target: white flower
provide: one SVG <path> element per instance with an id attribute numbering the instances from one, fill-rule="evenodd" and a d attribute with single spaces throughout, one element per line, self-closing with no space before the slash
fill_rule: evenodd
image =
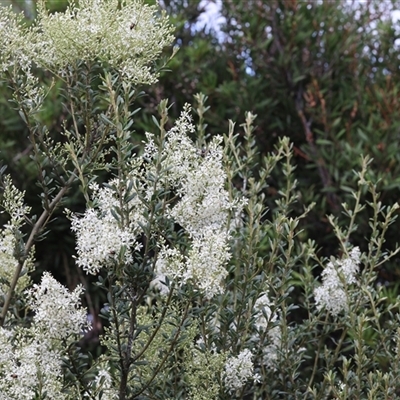
<path id="1" fill-rule="evenodd" d="M 158 15 L 157 7 L 145 5 L 143 1 L 137 0 L 127 0 L 123 2 L 116 0 L 101 1 L 95 0 L 80 0 L 78 5 L 72 0 L 64 13 L 50 13 L 46 10 L 44 1 L 39 3 L 36 26 L 32 29 L 35 41 L 30 45 L 35 47 L 35 60 L 39 65 L 59 72 L 66 71 L 69 66 L 73 67 L 82 62 L 93 64 L 98 61 L 117 70 L 127 79 L 135 83 L 152 83 L 156 81 L 157 76 L 151 68 L 152 64 L 159 56 L 163 48 L 172 42 L 172 29 L 165 14 Z"/>
<path id="2" fill-rule="evenodd" d="M 229 200 L 228 192 L 225 190 L 226 176 L 222 160 L 223 152 L 221 145 L 222 137 L 216 135 L 208 145 L 206 152 L 203 155 L 190 139 L 188 135 L 194 132 L 195 128 L 191 121 L 190 109 L 189 105 L 185 105 L 184 110 L 172 129 L 167 133 L 164 147 L 159 155 L 163 162 L 169 185 L 173 187 L 180 199 L 169 212 L 169 216 L 185 229 L 193 237 L 204 237 L 204 229 L 217 231 L 226 230 L 228 218 L 232 209 L 238 208 L 239 202 Z M 148 142 L 145 149 L 145 158 L 156 158 L 158 153 L 151 135 L 147 134 Z"/>
<path id="3" fill-rule="evenodd" d="M 187 256 L 184 256 L 176 249 L 163 246 L 159 253 L 156 267 L 158 275 L 168 276 L 171 279 L 180 281 L 183 284 L 188 282 L 194 284 L 197 289 L 204 293 L 207 298 L 210 298 L 222 291 L 221 283 L 227 274 L 225 266 L 230 257 L 230 254 L 225 234 L 205 233 L 204 238 L 194 238 L 192 242 L 192 247 L 189 251 Z"/>
<path id="4" fill-rule="evenodd" d="M 243 387 L 249 379 L 254 378 L 259 379 L 258 375 L 254 375 L 254 366 L 252 360 L 252 353 L 248 349 L 244 349 L 237 357 L 232 357 L 228 359 L 225 365 L 224 380 L 227 390 L 233 392 Z"/>
<path id="5" fill-rule="evenodd" d="M 177 195 L 177 202 L 167 209 L 167 216 L 182 227 L 186 231 L 191 242 L 191 246 L 185 257 L 172 248 L 163 247 L 159 254 L 157 266 L 158 273 L 179 280 L 182 284 L 189 282 L 209 298 L 222 291 L 222 283 L 227 274 L 226 265 L 230 258 L 229 242 L 229 218 L 232 212 L 243 207 L 243 202 L 231 201 L 225 188 L 226 176 L 222 160 L 223 154 L 221 145 L 222 138 L 217 136 L 210 142 L 206 151 L 202 153 L 189 138 L 188 134 L 193 133 L 195 129 L 191 121 L 190 106 L 186 104 L 183 111 L 171 130 L 167 132 L 164 147 L 159 154 L 151 134 L 147 134 L 148 143 L 145 148 L 145 158 L 151 160 L 157 157 L 162 160 L 166 178 L 166 183 Z"/>
<path id="6" fill-rule="evenodd" d="M 21 69 L 26 72 L 30 72 L 32 60 L 27 42 L 28 43 L 32 42 L 32 33 L 28 31 L 28 30 L 23 22 L 23 13 L 17 14 L 13 11 L 12 6 L 8 7 L 0 6 L 0 72 L 8 70 Z"/>
<path id="7" fill-rule="evenodd" d="M 0 274 L 2 281 L 0 284 L 0 296 L 5 296 L 8 292 L 11 282 L 18 264 L 18 261 L 15 256 L 15 251 L 18 245 L 18 243 L 12 231 L 11 227 L 6 227 L 6 229 L 0 231 Z M 18 280 L 16 290 L 19 293 L 25 289 L 28 284 L 29 284 L 30 280 L 28 275 L 24 275 Z M 29 262 L 29 270 L 33 269 L 32 268 L 32 264 L 33 263 Z"/>
<path id="8" fill-rule="evenodd" d="M 204 231 L 204 237 L 193 239 L 192 246 L 188 254 L 186 270 L 183 276 L 183 281 L 192 281 L 199 290 L 204 293 L 207 298 L 211 298 L 215 295 L 223 291 L 222 283 L 227 275 L 226 265 L 231 256 L 227 240 L 227 236 L 224 232 L 216 233 Z"/>
<path id="9" fill-rule="evenodd" d="M 360 257 L 361 253 L 358 247 L 354 247 L 350 253 L 350 257 L 332 262 L 330 261 L 322 273 L 322 285 L 314 290 L 314 294 L 316 305 L 318 310 L 325 308 L 334 316 L 338 315 L 341 311 L 348 309 L 348 302 L 347 287 L 348 285 L 357 283 L 356 275 L 359 270 Z"/>
<path id="10" fill-rule="evenodd" d="M 55 400 L 67 399 L 67 395 L 62 393 L 63 384 L 62 363 L 62 357 L 66 347 L 84 329 L 88 327 L 86 310 L 80 307 L 80 296 L 83 288 L 79 287 L 71 293 L 48 273 L 44 273 L 41 285 L 35 285 L 28 293 L 28 303 L 35 313 L 32 326 L 28 328 L 20 328 L 16 330 L 8 330 L 0 328 L 0 399 L 32 400 L 34 398 L 43 398 Z"/>
<path id="11" fill-rule="evenodd" d="M 189 113 L 190 107 L 186 106 L 175 126 L 167 133 L 166 144 L 161 156 L 165 158 L 165 164 L 168 168 L 168 179 L 178 192 L 180 199 L 170 212 L 170 216 L 185 229 L 193 237 L 204 236 L 204 229 L 218 231 L 227 228 L 228 211 L 236 207 L 236 202 L 231 202 L 224 187 L 226 180 L 226 174 L 223 167 L 222 159 L 223 151 L 220 145 L 222 138 L 216 135 L 208 146 L 206 153 L 202 156 L 187 135 L 195 130 Z"/>
<path id="12" fill-rule="evenodd" d="M 277 370 L 277 363 L 279 355 L 279 350 L 281 346 L 281 330 L 279 326 L 276 326 L 268 331 L 268 335 L 269 344 L 263 348 L 263 364 L 267 367 L 271 368 L 273 370 Z"/>
<path id="13" fill-rule="evenodd" d="M 2 202 L 1 204 L 4 209 L 9 215 L 11 219 L 9 225 L 15 228 L 21 227 L 24 223 L 24 218 L 28 215 L 31 210 L 31 207 L 24 205 L 24 198 L 25 192 L 22 192 L 13 185 L 11 177 L 8 174 L 4 179 L 4 192 Z"/>
<path id="14" fill-rule="evenodd" d="M 46 0 L 36 1 L 37 7 L 37 15 L 33 24 L 29 27 L 24 22 L 23 13 L 16 15 L 11 7 L 0 6 L 0 73 L 9 72 L 15 81 L 18 101 L 23 102 L 25 110 L 29 113 L 36 113 L 42 104 L 47 90 L 34 74 L 36 67 L 40 67 L 58 76 L 72 78 L 76 75 L 76 69 L 84 63 L 90 68 L 101 66 L 118 73 L 120 77 L 136 84 L 141 83 L 150 84 L 157 81 L 158 73 L 153 66 L 159 57 L 164 47 L 171 44 L 173 27 L 169 23 L 165 13 L 159 13 L 158 7 L 145 4 L 140 0 L 109 0 L 105 1 L 91 0 L 70 1 L 66 11 L 51 13 L 46 9 Z"/>
<path id="15" fill-rule="evenodd" d="M 1 205 L 10 217 L 9 222 L 4 225 L 4 229 L 0 230 L 0 274 L 2 281 L 0 284 L 0 295 L 3 296 L 7 293 L 16 269 L 19 262 L 18 258 L 23 250 L 21 247 L 22 234 L 21 229 L 25 222 L 25 217 L 30 211 L 30 207 L 24 205 L 24 192 L 19 191 L 13 184 L 10 176 L 6 176 L 4 180 L 4 191 Z M 32 271 L 34 267 L 33 262 L 33 256 L 34 250 L 33 247 L 24 263 L 24 270 L 25 274 L 19 277 L 15 290 L 18 293 L 22 292 L 30 283 L 30 277 L 26 272 Z"/>
<path id="16" fill-rule="evenodd" d="M 2 328 L 0 328 L 0 392 L 5 399 L 31 400 L 34 398 L 42 398 L 46 392 L 46 399 L 59 400 L 66 399 L 66 395 L 62 393 L 63 381 L 60 351 L 53 348 L 49 340 L 43 335 L 36 335 L 35 329 L 22 329 L 16 333 Z"/>
<path id="17" fill-rule="evenodd" d="M 255 327 L 260 331 L 267 329 L 269 323 L 276 321 L 277 317 L 276 313 L 272 314 L 271 308 L 271 303 L 267 294 L 263 293 L 256 301 L 254 306 L 255 318 Z"/>
<path id="18" fill-rule="evenodd" d="M 77 265 L 90 274 L 97 274 L 102 267 L 111 263 L 119 259 L 121 250 L 124 249 L 122 262 L 127 263 L 132 262 L 132 249 L 139 250 L 142 245 L 137 241 L 137 237 L 142 231 L 140 224 L 145 222 L 142 216 L 142 212 L 143 208 L 140 201 L 137 196 L 131 199 L 125 206 L 131 210 L 128 214 L 128 220 L 123 228 L 119 223 L 113 214 L 120 205 L 116 191 L 111 189 L 110 186 L 116 187 L 120 184 L 118 180 L 113 180 L 108 183 L 109 187 L 100 188 L 96 185 L 92 185 L 93 193 L 92 198 L 96 200 L 96 207 L 87 209 L 83 217 L 72 216 L 71 230 L 75 232 L 77 240 L 76 248 L 78 253 L 77 258 Z M 141 191 L 141 188 L 134 187 L 134 190 Z M 128 182 L 123 184 L 125 188 L 129 184 Z M 124 189 L 122 195 L 126 195 L 126 189 Z"/>
<path id="19" fill-rule="evenodd" d="M 359 271 L 360 257 L 361 253 L 359 247 L 354 247 L 350 253 L 350 257 L 340 261 L 339 271 L 344 277 L 347 284 L 352 284 L 357 282 L 356 275 Z"/>
<path id="20" fill-rule="evenodd" d="M 33 32 L 26 27 L 26 23 L 23 20 L 23 14 L 16 14 L 11 8 L 0 6 L 0 73 L 7 71 L 11 74 L 18 83 L 18 93 L 14 93 L 15 98 L 18 95 L 19 100 L 24 99 L 24 105 L 26 110 L 36 110 L 41 105 L 44 98 L 45 91 L 44 87 L 39 87 L 39 79 L 33 75 L 31 69 L 35 58 L 33 49 L 36 40 Z"/>
<path id="21" fill-rule="evenodd" d="M 116 400 L 119 398 L 117 390 L 113 384 L 112 377 L 109 371 L 109 367 L 104 360 L 101 360 L 96 376 L 89 384 L 91 391 L 90 393 L 85 393 L 84 399 L 109 400 Z"/>
<path id="22" fill-rule="evenodd" d="M 118 225 L 117 221 L 110 221 L 102 217 L 100 213 L 94 209 L 88 209 L 85 213 L 83 218 L 73 217 L 71 228 L 76 233 L 77 239 L 77 243 L 76 247 L 78 252 L 77 265 L 90 274 L 97 274 L 102 266 L 119 257 L 120 250 L 124 246 L 128 249 L 135 244 L 135 237 L 130 233 L 128 229 L 121 229 Z M 124 262 L 128 263 L 132 261 L 130 250 L 125 252 Z"/>
<path id="23" fill-rule="evenodd" d="M 83 329 L 88 327 L 86 310 L 80 307 L 80 300 L 83 290 L 82 286 L 78 286 L 73 292 L 69 292 L 68 289 L 55 280 L 49 273 L 45 272 L 40 285 L 34 285 L 32 289 L 28 291 L 28 302 L 35 312 L 34 321 L 35 327 L 45 335 L 49 339 L 66 339 L 73 335 L 77 335 L 81 333 Z"/>
<path id="24" fill-rule="evenodd" d="M 281 330 L 279 326 L 273 326 L 271 329 L 271 323 L 277 321 L 278 317 L 276 312 L 272 313 L 271 307 L 273 304 L 266 293 L 261 293 L 260 297 L 256 301 L 254 305 L 253 312 L 255 319 L 254 327 L 258 330 L 252 337 L 253 342 L 258 343 L 261 335 L 265 332 L 267 332 L 266 337 L 268 344 L 263 349 L 263 364 L 271 369 L 276 370 L 276 363 L 278 359 L 279 349 L 281 345 Z"/>

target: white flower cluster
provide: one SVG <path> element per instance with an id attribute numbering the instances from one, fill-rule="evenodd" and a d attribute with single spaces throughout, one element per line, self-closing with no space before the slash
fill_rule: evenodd
<path id="1" fill-rule="evenodd" d="M 267 335 L 269 343 L 263 349 L 263 364 L 267 367 L 273 370 L 277 370 L 277 363 L 279 356 L 279 350 L 281 347 L 281 329 L 279 326 L 275 326 L 269 330 Z"/>
<path id="2" fill-rule="evenodd" d="M 179 199 L 167 212 L 169 217 L 185 229 L 192 241 L 191 248 L 187 256 L 183 257 L 178 250 L 163 246 L 158 256 L 157 269 L 157 274 L 181 280 L 182 283 L 191 282 L 210 298 L 221 291 L 221 284 L 227 273 L 225 266 L 230 257 L 228 244 L 229 236 L 228 222 L 229 212 L 233 209 L 242 207 L 242 204 L 229 200 L 228 192 L 224 188 L 226 177 L 222 162 L 222 149 L 220 145 L 222 139 L 218 136 L 213 138 L 206 151 L 202 154 L 188 137 L 188 133 L 194 132 L 194 127 L 191 121 L 190 108 L 187 104 L 175 125 L 167 134 L 164 148 L 159 156 L 151 136 L 147 134 L 148 142 L 145 149 L 145 157 L 150 160 L 158 155 L 163 161 L 163 165 L 167 173 L 167 184 L 174 189 Z"/>
<path id="3" fill-rule="evenodd" d="M 173 28 L 169 24 L 166 15 L 157 16 L 157 7 L 147 5 L 141 0 L 79 0 L 78 4 L 71 0 L 66 11 L 62 13 L 49 13 L 45 5 L 45 1 L 40 1 L 37 14 L 36 25 L 33 29 L 36 40 L 35 44 L 36 61 L 39 65 L 62 74 L 66 73 L 68 66 L 74 66 L 82 62 L 90 64 L 100 61 L 119 71 L 126 78 L 135 83 L 152 83 L 156 81 L 156 76 L 152 71 L 151 65 L 159 56 L 163 48 L 174 40 L 171 34 Z"/>
<path id="4" fill-rule="evenodd" d="M 60 354 L 49 347 L 47 341 L 41 339 L 33 338 L 23 334 L 14 342 L 11 333 L 5 329 L 0 328 L 0 392 L 3 399 L 22 400 L 31 400 L 35 398 L 44 398 L 44 392 L 46 392 L 46 398 L 55 400 L 67 398 L 61 393 L 62 385 L 62 375 Z"/>
<path id="5" fill-rule="evenodd" d="M 24 221 L 24 217 L 28 215 L 31 210 L 32 209 L 24 204 L 24 193 L 17 189 L 12 183 L 11 177 L 8 174 L 4 179 L 4 193 L 1 205 L 4 209 L 10 216 L 10 226 L 19 229 L 23 225 Z"/>
<path id="6" fill-rule="evenodd" d="M 236 357 L 232 357 L 228 359 L 225 365 L 224 377 L 224 381 L 227 391 L 233 392 L 242 388 L 250 378 L 257 379 L 258 377 L 254 375 L 254 366 L 252 360 L 252 354 L 249 349 L 245 349 Z"/>
<path id="7" fill-rule="evenodd" d="M 319 310 L 325 309 L 331 312 L 332 315 L 336 316 L 342 311 L 348 309 L 348 293 L 347 289 L 348 285 L 357 283 L 356 275 L 359 271 L 360 257 L 361 253 L 359 247 L 354 247 L 351 251 L 348 258 L 342 260 L 338 260 L 334 262 L 329 262 L 328 264 L 322 273 L 322 285 L 314 290 L 314 295 L 317 308 Z"/>
<path id="8" fill-rule="evenodd" d="M 95 378 L 89 383 L 90 392 L 86 392 L 84 395 L 84 399 L 112 400 L 116 400 L 119 398 L 118 391 L 115 387 L 109 369 L 107 365 L 107 361 L 101 359 L 98 368 Z"/>
<path id="9" fill-rule="evenodd" d="M 37 109 L 42 103 L 45 91 L 44 87 L 40 87 L 38 78 L 32 73 L 32 65 L 35 61 L 35 54 L 34 49 L 36 40 L 35 35 L 32 30 L 29 30 L 23 22 L 23 14 L 16 15 L 11 6 L 3 7 L 0 3 L 0 75 L 7 70 L 13 78 L 16 92 L 13 94 L 15 98 L 24 99 L 25 106 L 32 110 Z"/>
<path id="10" fill-rule="evenodd" d="M 183 284 L 187 282 L 192 282 L 206 297 L 210 298 L 222 290 L 221 284 L 227 273 L 225 267 L 225 265 L 230 256 L 229 248 L 226 237 L 223 234 L 206 236 L 207 231 L 205 231 L 205 237 L 192 239 L 192 246 L 187 256 L 183 256 L 177 249 L 164 246 L 161 248 L 156 265 L 156 272 L 157 276 L 154 283 L 160 280 L 159 277 L 163 277 L 167 276 L 171 279 L 180 281 Z"/>
<path id="11" fill-rule="evenodd" d="M 276 369 L 276 362 L 278 359 L 279 349 L 281 345 L 281 331 L 279 326 L 273 326 L 271 329 L 271 324 L 275 322 L 278 317 L 277 313 L 272 313 L 271 306 L 272 304 L 267 294 L 268 293 L 262 293 L 260 297 L 255 302 L 253 310 L 255 321 L 254 325 L 258 332 L 254 335 L 253 339 L 256 343 L 259 341 L 259 337 L 265 332 L 267 333 L 268 344 L 263 349 L 263 365 L 272 369 Z"/>
<path id="12" fill-rule="evenodd" d="M 206 150 L 199 150 L 187 136 L 195 130 L 191 121 L 190 108 L 187 104 L 175 126 L 167 133 L 165 147 L 160 154 L 165 160 L 164 164 L 168 169 L 168 177 L 170 185 L 176 189 L 180 197 L 180 201 L 174 206 L 170 213 L 171 217 L 184 228 L 193 237 L 203 237 L 205 228 L 211 235 L 212 231 L 218 232 L 226 225 L 227 211 L 235 206 L 229 200 L 228 193 L 224 188 L 226 180 L 226 174 L 222 167 L 223 152 L 221 147 L 222 137 L 215 136 Z"/>
<path id="13" fill-rule="evenodd" d="M 76 249 L 78 254 L 77 263 L 82 269 L 91 274 L 97 274 L 101 267 L 119 259 L 120 253 L 124 249 L 122 261 L 126 263 L 132 262 L 132 249 L 140 250 L 141 245 L 135 238 L 141 233 L 140 222 L 144 222 L 142 215 L 142 206 L 138 197 L 134 197 L 125 206 L 131 210 L 128 215 L 129 222 L 123 226 L 118 222 L 113 213 L 120 204 L 115 191 L 110 188 L 110 186 L 118 186 L 119 181 L 115 179 L 109 182 L 109 187 L 100 188 L 96 185 L 91 186 L 93 192 L 92 196 L 96 201 L 96 208 L 89 208 L 85 213 L 83 217 L 72 216 L 72 220 L 71 229 L 76 233 L 77 241 Z"/>
<path id="14" fill-rule="evenodd" d="M 20 240 L 22 236 L 21 229 L 25 222 L 25 217 L 30 213 L 30 207 L 24 205 L 24 193 L 18 190 L 12 183 L 10 176 L 6 176 L 4 180 L 4 192 L 1 204 L 4 209 L 10 217 L 9 221 L 0 232 L 0 275 L 2 278 L 2 283 L 0 283 L 0 296 L 4 296 L 7 292 L 12 279 L 18 264 L 16 254 L 23 249 L 17 249 L 20 244 Z M 18 293 L 22 292 L 30 283 L 30 279 L 28 274 L 24 274 L 17 282 L 16 291 Z M 25 273 L 33 269 L 33 254 L 34 248 L 31 252 L 24 264 Z"/>
<path id="15" fill-rule="evenodd" d="M 40 285 L 36 285 L 28 294 L 28 302 L 35 313 L 33 324 L 30 328 L 22 328 L 14 332 L 0 327 L 0 392 L 4 399 L 30 400 L 34 398 L 43 398 L 57 400 L 67 398 L 61 391 L 63 383 L 61 365 L 62 350 L 59 345 L 61 341 L 67 346 L 73 340 L 73 336 L 80 334 L 82 330 L 88 327 L 86 315 L 86 311 L 80 307 L 79 297 L 82 291 L 80 287 L 71 293 L 46 272 Z"/>
<path id="16" fill-rule="evenodd" d="M 57 76 L 65 77 L 75 73 L 77 68 L 84 62 L 88 68 L 94 65 L 109 67 L 134 84 L 141 83 L 150 84 L 157 81 L 158 74 L 155 70 L 154 63 L 159 57 L 163 48 L 171 43 L 173 39 L 172 33 L 173 29 L 164 13 L 160 17 L 157 7 L 144 4 L 144 0 L 70 0 L 67 11 L 51 13 L 46 9 L 46 0 L 41 0 L 37 2 L 37 15 L 33 25 L 29 27 L 23 23 L 23 14 L 16 15 L 11 7 L 5 7 L 0 4 L 0 75 L 7 70 L 14 81 L 15 95 L 19 103 L 23 102 L 26 111 L 34 113 L 40 108 L 46 95 L 46 89 L 34 74 L 33 66 L 48 70 Z"/>
<path id="17" fill-rule="evenodd" d="M 16 68 L 21 69 L 26 72 L 30 71 L 32 60 L 26 44 L 32 41 L 32 33 L 30 33 L 22 23 L 23 18 L 23 14 L 16 14 L 11 7 L 4 7 L 0 4 L 0 71 L 12 70 Z"/>
<path id="18" fill-rule="evenodd" d="M 48 338 L 61 340 L 80 333 L 82 329 L 87 323 L 87 315 L 86 310 L 80 307 L 80 298 L 83 292 L 83 287 L 79 286 L 72 292 L 58 282 L 48 273 L 44 273 L 42 280 L 40 285 L 35 285 L 28 292 L 28 300 L 29 304 L 35 313 L 34 318 L 34 323 L 35 327 L 45 333 Z"/>
<path id="19" fill-rule="evenodd" d="M 266 293 L 262 293 L 260 297 L 256 301 L 253 308 L 255 315 L 255 327 L 260 331 L 266 330 L 269 323 L 276 321 L 277 317 L 276 313 L 272 314 L 271 308 L 271 301 Z"/>

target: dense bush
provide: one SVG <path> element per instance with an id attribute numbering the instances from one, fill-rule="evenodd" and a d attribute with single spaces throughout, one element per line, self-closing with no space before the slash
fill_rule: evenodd
<path id="1" fill-rule="evenodd" d="M 2 169 L 1 276 L 0 391 L 8 399 L 82 398 L 155 399 L 267 399 L 291 398 L 392 399 L 399 395 L 399 302 L 396 283 L 397 243 L 398 118 L 396 114 L 399 53 L 395 28 L 379 4 L 345 6 L 338 2 L 222 2 L 223 34 L 193 29 L 201 8 L 199 3 L 163 2 L 176 27 L 176 40 L 182 49 L 175 55 L 171 23 L 159 9 L 134 0 L 84 0 L 53 13 L 40 1 L 29 22 L 9 8 L 0 8 L 0 66 L 2 85 L 1 157 L 9 170 Z M 84 285 L 86 312 L 80 303 L 83 289 Z M 237 128 L 230 119 L 244 122 Z M 167 61 L 171 71 L 162 73 Z M 53 275 L 74 291 L 62 286 Z"/>

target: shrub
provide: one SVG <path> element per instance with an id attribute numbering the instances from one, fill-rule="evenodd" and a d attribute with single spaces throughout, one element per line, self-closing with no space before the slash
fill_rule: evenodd
<path id="1" fill-rule="evenodd" d="M 0 235 L 1 280 L 0 389 L 6 398 L 15 399 L 187 399 L 253 399 L 395 398 L 399 392 L 399 297 L 377 281 L 377 271 L 399 253 L 400 247 L 385 249 L 385 236 L 397 216 L 398 203 L 385 207 L 369 174 L 372 159 L 362 156 L 351 201 L 342 204 L 342 215 L 327 217 L 338 243 L 337 251 L 327 259 L 315 242 L 307 238 L 306 218 L 316 204 L 300 207 L 302 190 L 294 176 L 293 147 L 288 138 L 280 138 L 273 151 L 260 156 L 254 138 L 256 116 L 248 112 L 238 134 L 233 122 L 224 136 L 206 137 L 206 96 L 195 95 L 196 126 L 190 105 L 184 106 L 178 119 L 170 124 L 168 100 L 159 102 L 159 118 L 153 117 L 155 133 L 147 133 L 142 148 L 135 148 L 132 139 L 134 121 L 140 113 L 132 108 L 137 97 L 136 84 L 153 82 L 158 78 L 155 62 L 163 47 L 172 41 L 171 28 L 165 15 L 135 0 L 99 2 L 95 0 L 82 0 L 78 6 L 71 2 L 66 12 L 50 14 L 40 2 L 36 22 L 28 28 L 10 9 L 0 8 L 1 68 L 3 78 L 14 90 L 13 100 L 29 132 L 31 155 L 38 179 L 42 209 L 37 213 L 24 203 L 24 195 L 2 168 L 3 197 L 2 205 L 9 218 Z M 81 306 L 82 285 L 70 291 L 46 271 L 36 285 L 28 277 L 37 268 L 33 246 L 53 228 L 51 220 L 57 207 L 65 210 L 61 218 L 70 221 L 75 240 L 77 270 L 89 275 L 86 300 L 90 311 L 93 288 L 105 294 L 100 313 L 103 323 L 100 354 L 93 354 L 84 346 L 91 333 L 91 322 L 98 318 Z M 64 122 L 57 142 L 42 118 L 43 103 L 50 90 L 38 73 L 57 79 L 68 117 Z M 76 182 L 87 205 L 82 213 L 65 207 Z M 368 230 L 363 231 L 365 251 L 351 241 L 365 209 L 369 210 Z M 267 189 L 273 176 L 279 176 L 282 185 L 273 197 Z"/>

